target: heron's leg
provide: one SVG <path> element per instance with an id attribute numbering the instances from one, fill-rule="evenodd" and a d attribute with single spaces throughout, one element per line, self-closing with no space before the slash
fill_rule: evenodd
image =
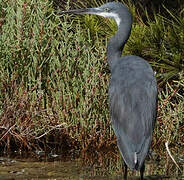
<path id="1" fill-rule="evenodd" d="M 123 160 L 124 173 L 124 180 L 127 180 L 127 166 L 125 162 Z"/>
<path id="2" fill-rule="evenodd" d="M 145 167 L 144 162 L 140 170 L 140 179 L 143 180 L 144 173 Z"/>

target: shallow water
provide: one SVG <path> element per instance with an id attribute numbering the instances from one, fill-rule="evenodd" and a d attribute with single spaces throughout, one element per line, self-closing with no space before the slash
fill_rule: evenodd
<path id="1" fill-rule="evenodd" d="M 83 159 L 72 160 L 69 158 L 65 159 L 57 157 L 57 160 L 53 158 L 52 159 L 46 158 L 40 158 L 41 161 L 31 158 L 21 159 L 23 158 L 10 158 L 0 157 L 0 180 L 38 180 L 36 179 L 43 180 L 103 180 L 123 180 L 121 164 L 120 158 L 115 154 L 109 154 L 108 153 L 101 155 L 83 156 Z M 152 163 L 154 162 L 150 160 L 146 162 L 146 166 L 145 179 L 150 180 L 165 179 L 169 180 L 184 179 L 181 174 L 179 178 L 174 165 L 171 167 L 166 167 L 166 163 L 160 161 Z M 135 172 L 129 171 L 129 180 L 139 180 L 139 172 Z M 166 168 L 171 168 L 169 173 Z M 171 163 L 167 164 L 170 165 Z"/>

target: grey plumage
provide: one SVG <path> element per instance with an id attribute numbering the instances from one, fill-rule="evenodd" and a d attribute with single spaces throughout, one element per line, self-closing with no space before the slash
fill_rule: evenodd
<path id="1" fill-rule="evenodd" d="M 110 110 L 112 125 L 117 138 L 117 143 L 123 159 L 125 163 L 125 180 L 127 177 L 127 166 L 131 169 L 141 170 L 141 179 L 143 179 L 144 167 L 144 161 L 149 149 L 151 143 L 154 126 L 156 118 L 157 108 L 157 85 L 152 68 L 144 59 L 133 55 L 121 57 L 124 46 L 130 35 L 132 24 L 132 17 L 127 7 L 121 3 L 115 2 L 110 3 L 107 3 L 97 8 L 92 8 L 59 12 L 62 14 L 68 13 L 81 14 L 94 14 L 106 17 L 114 18 L 118 26 L 118 31 L 110 40 L 107 47 L 107 57 L 109 66 L 111 71 L 111 75 L 109 88 Z"/>
<path id="2" fill-rule="evenodd" d="M 148 63 L 141 58 L 134 56 L 126 56 L 119 61 L 117 66 L 112 69 L 112 73 L 110 81 L 109 91 L 110 101 L 110 110 L 113 128 L 117 137 L 118 146 L 120 150 L 122 156 L 129 168 L 134 169 L 140 170 L 148 151 L 152 138 L 152 134 L 156 117 L 156 104 L 157 94 L 156 81 L 153 75 L 153 72 L 151 68 Z M 137 162 L 135 165 L 135 152 L 137 155 Z"/>

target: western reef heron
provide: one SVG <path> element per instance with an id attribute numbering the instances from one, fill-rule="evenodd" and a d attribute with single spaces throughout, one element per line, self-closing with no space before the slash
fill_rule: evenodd
<path id="1" fill-rule="evenodd" d="M 125 44 L 130 36 L 132 25 L 132 15 L 126 6 L 119 2 L 110 2 L 96 8 L 78 9 L 58 12 L 58 14 L 92 14 L 110 18 L 112 18 L 116 21 L 118 28 L 117 32 L 110 40 L 107 46 L 107 58 L 111 73 L 109 88 L 110 109 L 110 113 L 112 124 L 117 140 L 117 144 L 124 162 L 124 178 L 127 179 L 127 166 L 132 170 L 139 170 L 141 179 L 143 178 L 145 167 L 144 162 L 150 146 L 151 144 L 153 131 L 156 119 L 157 111 L 157 84 L 155 76 L 154 78 L 154 73 L 150 65 L 142 58 L 134 55 L 122 56 L 122 52 Z"/>

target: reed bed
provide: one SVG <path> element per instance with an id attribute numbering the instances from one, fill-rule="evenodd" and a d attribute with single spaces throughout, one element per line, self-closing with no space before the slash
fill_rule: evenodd
<path id="1" fill-rule="evenodd" d="M 107 40 L 116 30 L 115 24 L 110 20 L 104 20 L 91 16 L 80 17 L 68 16 L 64 16 L 60 17 L 55 15 L 52 3 L 46 0 L 40 1 L 33 0 L 25 1 L 9 0 L 0 3 L 0 46 L 1 50 L 0 57 L 0 151 L 3 152 L 44 150 L 46 152 L 51 152 L 73 154 L 110 150 L 117 150 L 115 137 L 110 122 L 108 106 L 108 84 L 110 73 L 107 63 L 106 54 L 106 48 Z M 148 15 L 145 23 L 136 12 L 134 6 L 129 4 L 135 20 L 133 26 L 132 34 L 124 50 L 124 55 L 129 54 L 135 54 L 143 57 L 150 62 L 157 74 L 159 91 L 159 97 L 158 116 L 152 146 L 154 151 L 158 153 L 162 158 L 168 159 L 167 153 L 165 147 L 165 142 L 169 140 L 169 146 L 173 154 L 177 155 L 177 157 L 183 157 L 184 131 L 184 125 L 183 121 L 184 117 L 183 109 L 184 105 L 184 75 L 183 71 L 184 67 L 184 27 L 184 23 L 183 10 L 177 18 L 168 10 L 170 18 L 166 18 L 156 13 L 151 20 Z"/>

